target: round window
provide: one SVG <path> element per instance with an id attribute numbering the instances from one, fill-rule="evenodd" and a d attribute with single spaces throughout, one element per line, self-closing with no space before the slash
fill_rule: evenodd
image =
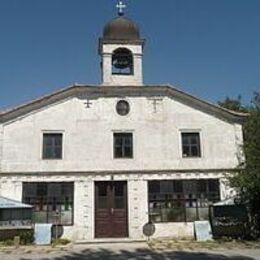
<path id="1" fill-rule="evenodd" d="M 124 116 L 128 114 L 130 110 L 130 106 L 128 102 L 124 100 L 119 100 L 121 101 L 118 101 L 116 106 L 116 110 L 119 115 Z"/>

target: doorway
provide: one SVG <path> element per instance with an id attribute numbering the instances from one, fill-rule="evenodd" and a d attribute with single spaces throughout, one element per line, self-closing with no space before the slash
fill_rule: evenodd
<path id="1" fill-rule="evenodd" d="M 128 216 L 127 193 L 127 181 L 99 181 L 95 183 L 95 238 L 113 238 L 128 237 Z"/>

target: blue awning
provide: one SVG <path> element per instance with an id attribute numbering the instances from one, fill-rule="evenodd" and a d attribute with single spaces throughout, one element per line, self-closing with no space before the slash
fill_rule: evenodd
<path id="1" fill-rule="evenodd" d="M 32 206 L 27 204 L 21 203 L 21 202 L 6 198 L 2 196 L 0 196 L 0 209 L 5 209 L 20 208 L 20 209 L 23 208 L 32 208 Z"/>

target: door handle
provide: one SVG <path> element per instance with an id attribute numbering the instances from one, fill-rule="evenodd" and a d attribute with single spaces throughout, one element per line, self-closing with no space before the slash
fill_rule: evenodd
<path id="1" fill-rule="evenodd" d="M 111 213 L 113 216 L 114 212 L 114 208 L 111 208 Z"/>

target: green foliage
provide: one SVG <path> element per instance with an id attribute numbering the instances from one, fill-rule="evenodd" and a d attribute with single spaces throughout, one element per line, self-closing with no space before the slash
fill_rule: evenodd
<path id="1" fill-rule="evenodd" d="M 255 92 L 251 104 L 247 109 L 249 115 L 243 127 L 244 131 L 244 143 L 243 148 L 246 161 L 245 165 L 240 165 L 238 174 L 234 176 L 230 180 L 232 186 L 239 188 L 242 202 L 247 204 L 249 208 L 251 214 L 252 220 L 252 228 L 256 231 L 255 236 L 260 234 L 260 92 Z M 240 104 L 236 103 L 234 107 L 239 111 L 244 107 Z M 227 100 L 223 102 L 219 102 L 219 104 L 228 103 Z"/>
<path id="2" fill-rule="evenodd" d="M 19 244 L 22 245 L 31 245 L 34 241 L 34 230 L 32 229 L 28 229 L 21 230 L 17 229 L 15 230 L 11 230 L 14 231 L 9 234 L 7 230 L 6 233 L 6 234 L 1 233 L 0 236 L 0 241 L 1 239 L 0 245 L 7 246 L 12 246 L 16 244 L 14 241 L 15 239 L 15 237 L 19 237 Z"/>
<path id="3" fill-rule="evenodd" d="M 8 240 L 4 240 L 2 243 L 3 246 L 14 246 L 14 240 L 10 239 L 6 239 Z"/>
<path id="4" fill-rule="evenodd" d="M 244 106 L 243 106 L 241 101 L 241 97 L 240 95 L 236 98 L 238 99 L 231 99 L 233 98 L 226 97 L 224 101 L 220 101 L 219 100 L 218 105 L 224 108 L 238 112 L 248 112 L 248 109 Z"/>
<path id="5" fill-rule="evenodd" d="M 66 245 L 70 243 L 71 241 L 69 239 L 63 238 L 59 238 L 57 239 L 53 239 L 52 241 L 52 245 L 55 246 L 62 245 Z"/>
<path id="6" fill-rule="evenodd" d="M 18 235 L 20 238 L 20 244 L 23 245 L 28 245 L 33 243 L 34 241 L 34 231 L 32 230 L 23 230 L 19 232 L 18 231 Z"/>

